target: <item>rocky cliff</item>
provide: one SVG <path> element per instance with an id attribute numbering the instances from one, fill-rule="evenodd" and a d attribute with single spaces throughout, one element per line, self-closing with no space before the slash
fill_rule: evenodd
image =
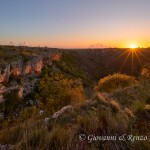
<path id="1" fill-rule="evenodd" d="M 45 52 L 47 53 L 42 53 L 32 56 L 32 55 L 26 58 L 27 59 L 21 58 L 18 59 L 18 60 L 8 63 L 0 64 L 0 103 L 4 101 L 3 95 L 5 92 L 9 92 L 15 89 L 18 89 L 18 96 L 21 97 L 26 95 L 32 91 L 36 82 L 37 82 L 38 78 L 37 78 L 41 71 L 44 65 L 52 65 L 52 62 L 55 61 L 59 61 L 61 57 L 61 53 L 55 52 Z M 12 81 L 12 78 L 17 78 L 17 77 L 24 81 L 23 82 L 21 85 L 16 82 Z M 32 81 L 29 79 L 32 78 Z"/>
<path id="2" fill-rule="evenodd" d="M 10 63 L 11 64 L 1 64 L 0 67 L 0 83 L 6 83 L 8 82 L 11 75 L 14 76 L 25 76 L 29 74 L 39 74 L 41 71 L 45 63 L 48 63 L 46 64 L 51 65 L 52 63 L 52 61 L 59 61 L 60 57 L 61 57 L 61 53 L 51 53 L 47 55 L 39 56 L 40 55 L 34 56 L 32 58 L 32 56 L 28 58 L 28 62 L 27 60 L 25 63 L 23 59 L 20 59 Z"/>

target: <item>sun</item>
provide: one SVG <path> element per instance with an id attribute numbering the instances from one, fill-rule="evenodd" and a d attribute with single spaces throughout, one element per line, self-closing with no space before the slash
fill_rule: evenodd
<path id="1" fill-rule="evenodd" d="M 129 47 L 129 48 L 134 49 L 138 47 L 136 44 L 131 44 Z"/>

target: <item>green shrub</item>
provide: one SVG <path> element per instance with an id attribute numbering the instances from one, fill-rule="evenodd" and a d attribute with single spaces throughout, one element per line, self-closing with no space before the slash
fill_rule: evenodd
<path id="1" fill-rule="evenodd" d="M 10 114 L 11 116 L 11 112 L 12 114 L 15 110 L 16 112 L 16 109 L 19 105 L 21 102 L 21 100 L 18 95 L 18 89 L 14 89 L 16 90 L 13 90 L 9 92 L 4 94 L 4 100 L 5 98 L 4 107 L 4 111 L 5 115 L 6 115 Z"/>
<path id="2" fill-rule="evenodd" d="M 115 90 L 120 88 L 124 88 L 131 85 L 136 83 L 137 82 L 134 77 L 133 77 L 123 74 L 115 73 L 117 74 L 110 75 L 101 79 L 100 80 L 98 83 L 98 87 L 97 85 L 95 89 L 98 91 L 103 92 L 111 92 L 115 91 Z"/>
<path id="3" fill-rule="evenodd" d="M 150 76 L 150 64 L 145 64 L 147 65 L 144 65 L 141 71 L 141 76 L 144 78 L 149 78 Z"/>
<path id="4" fill-rule="evenodd" d="M 118 101 L 121 104 L 126 106 L 127 107 L 133 109 L 131 110 L 135 110 L 139 107 L 138 106 L 147 104 L 148 102 L 149 104 L 150 92 L 150 83 L 146 82 L 146 83 L 142 81 L 143 82 L 139 82 L 139 84 L 127 87 L 125 89 L 121 89 L 116 91 L 113 93 L 113 97 L 115 97 Z"/>
<path id="5" fill-rule="evenodd" d="M 52 73 L 48 75 L 45 75 L 39 82 L 37 89 L 36 99 L 43 103 L 49 112 L 53 112 L 58 110 L 62 107 L 71 104 L 77 104 L 84 101 L 83 88 L 81 83 L 80 80 L 73 80 L 65 77 L 63 74 Z"/>
<path id="6" fill-rule="evenodd" d="M 73 77 L 74 78 L 78 78 L 82 79 L 83 86 L 89 86 L 91 84 L 91 80 L 88 74 L 83 71 L 81 67 L 77 65 L 77 61 L 75 57 L 74 58 L 73 54 L 69 53 L 65 53 L 65 51 L 62 55 L 62 57 L 60 61 L 55 62 L 55 65 L 63 72 Z"/>

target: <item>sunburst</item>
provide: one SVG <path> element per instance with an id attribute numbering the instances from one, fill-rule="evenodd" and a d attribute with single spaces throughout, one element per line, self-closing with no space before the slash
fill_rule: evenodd
<path id="1" fill-rule="evenodd" d="M 135 44 L 133 44 L 129 46 L 129 48 L 134 49 L 136 49 L 138 46 Z"/>
<path id="2" fill-rule="evenodd" d="M 145 55 L 142 53 L 141 49 L 137 48 L 135 48 L 136 46 L 135 45 L 131 48 L 130 46 L 130 48 L 125 50 L 124 52 L 114 59 L 111 63 L 112 63 L 125 55 L 126 55 L 126 56 L 123 61 L 120 68 L 119 67 L 119 72 L 121 72 L 127 62 L 130 57 L 131 59 L 131 71 L 133 76 L 134 72 L 135 60 L 136 59 L 141 67 L 142 63 L 142 59 L 147 59 Z"/>

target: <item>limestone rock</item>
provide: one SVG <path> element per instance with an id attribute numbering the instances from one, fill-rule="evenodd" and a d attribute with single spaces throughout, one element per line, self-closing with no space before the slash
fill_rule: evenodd
<path id="1" fill-rule="evenodd" d="M 55 53 L 57 54 L 53 54 L 50 56 L 52 61 L 59 61 L 61 57 L 61 54 Z"/>
<path id="2" fill-rule="evenodd" d="M 0 95 L 0 103 L 3 103 L 4 102 L 4 98 L 3 95 Z"/>
<path id="3" fill-rule="evenodd" d="M 1 145 L 0 143 L 0 150 L 12 150 L 13 148 L 13 146 L 9 144 L 7 145 Z"/>
<path id="4" fill-rule="evenodd" d="M 50 117 L 49 119 L 48 117 L 44 119 L 44 124 L 47 126 L 50 119 Z"/>
<path id="5" fill-rule="evenodd" d="M 34 72 L 38 74 L 39 73 L 40 73 L 43 66 L 43 64 L 42 57 L 38 57 L 38 58 L 33 59 L 32 63 Z"/>
<path id="6" fill-rule="evenodd" d="M 4 68 L 0 68 L 0 83 L 5 83 L 6 82 L 7 83 L 9 79 L 10 73 L 10 65 L 8 64 L 4 66 L 2 67 Z"/>
<path id="7" fill-rule="evenodd" d="M 72 106 L 70 105 L 66 106 L 65 106 L 60 110 L 58 111 L 53 114 L 52 118 L 55 119 L 59 117 L 61 115 L 66 111 L 72 108 Z"/>
<path id="8" fill-rule="evenodd" d="M 25 61 L 24 63 L 23 58 L 21 58 L 18 60 L 14 61 L 9 64 L 0 64 L 0 83 L 7 83 L 9 80 L 10 75 L 17 76 L 25 76 L 29 74 L 37 74 L 41 73 L 41 71 L 45 63 L 46 64 L 51 65 L 52 63 L 52 61 L 59 61 L 61 57 L 61 53 L 48 52 L 41 55 L 34 55 L 29 56 L 29 58 L 26 63 Z"/>
<path id="9" fill-rule="evenodd" d="M 1 84 L 0 85 L 0 94 L 4 93 L 6 91 L 6 87 Z"/>
<path id="10" fill-rule="evenodd" d="M 0 113 L 0 119 L 3 119 L 4 118 L 4 114 L 2 113 Z"/>
<path id="11" fill-rule="evenodd" d="M 23 93 L 24 89 L 23 87 L 19 87 L 18 95 L 21 99 L 23 97 Z"/>
<path id="12" fill-rule="evenodd" d="M 11 68 L 10 69 L 11 74 L 15 76 L 18 76 L 22 74 L 22 68 L 23 70 L 22 66 L 23 64 L 22 60 L 17 60 L 19 61 L 15 61 L 10 64 Z"/>
<path id="13" fill-rule="evenodd" d="M 32 69 L 31 61 L 30 63 L 29 61 L 25 64 L 24 69 L 24 75 L 27 75 L 31 73 Z"/>

